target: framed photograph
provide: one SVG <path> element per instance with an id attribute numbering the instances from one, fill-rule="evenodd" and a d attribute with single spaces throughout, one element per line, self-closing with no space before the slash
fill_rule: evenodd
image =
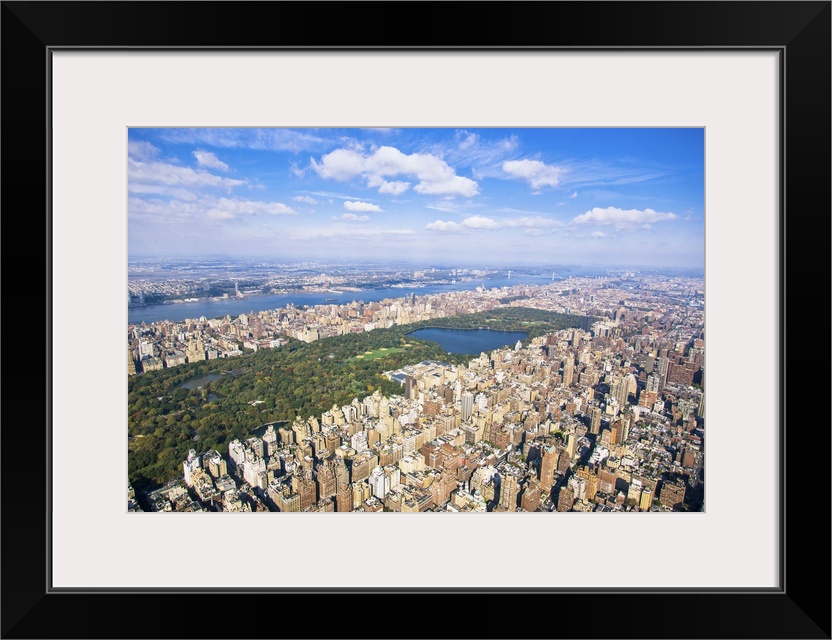
<path id="1" fill-rule="evenodd" d="M 511 597 L 571 613 L 519 622 L 516 636 L 661 637 L 830 637 L 828 524 L 829 432 L 813 398 L 818 356 L 793 336 L 813 334 L 800 312 L 815 307 L 806 279 L 826 296 L 830 208 L 830 3 L 485 3 L 475 13 L 488 27 L 463 33 L 447 17 L 472 5 L 407 3 L 412 18 L 394 40 L 364 29 L 380 6 L 344 3 L 323 6 L 297 3 L 2 3 L 4 174 L 7 234 L 6 308 L 26 300 L 23 317 L 47 317 L 45 329 L 24 333 L 43 353 L 19 359 L 7 348 L 6 423 L 3 433 L 3 579 L 3 637 L 240 637 L 278 633 L 283 611 L 310 623 L 309 635 L 350 636 L 338 605 L 367 601 L 366 613 L 389 618 L 377 595 L 408 595 L 440 604 L 455 594 L 487 599 L 449 622 L 452 635 L 484 635 L 495 625 L 490 606 Z M 606 264 L 659 264 L 704 241 L 704 329 L 708 406 L 704 464 L 667 445 L 679 468 L 696 469 L 706 487 L 696 513 L 660 513 L 626 494 L 609 496 L 609 513 L 425 514 L 139 514 L 124 510 L 124 485 L 133 463 L 125 454 L 124 326 L 130 322 L 123 296 L 131 253 L 153 247 L 189 257 L 209 241 L 233 254 L 260 241 L 263 226 L 246 236 L 256 215 L 293 215 L 318 205 L 317 229 L 287 225 L 274 237 L 292 257 L 340 255 L 332 233 L 366 243 L 380 257 L 403 245 L 382 238 L 411 238 L 409 250 L 493 254 L 523 240 L 535 255 L 550 236 L 570 265 L 581 255 L 627 253 L 627 260 L 595 259 Z M 606 158 L 588 138 L 553 138 L 537 149 L 531 139 L 559 131 L 631 132 L 616 139 L 636 171 L 618 173 L 618 200 L 578 203 L 583 187 L 553 198 L 565 165 L 596 171 Z M 684 189 L 686 170 L 700 177 L 698 204 L 660 208 L 639 204 L 640 191 L 621 186 L 651 179 L 672 194 Z M 489 156 L 494 173 L 451 159 L 447 137 L 487 155 L 503 139 L 525 145 L 525 154 Z M 435 219 L 407 218 L 408 225 L 382 220 L 405 191 L 431 197 Z M 489 179 L 523 187 L 527 193 L 492 197 L 490 215 L 458 205 Z M 628 388 L 612 370 L 604 402 L 611 446 L 623 440 L 615 407 L 628 404 Z M 674 171 L 649 173 L 644 148 L 652 159 L 678 152 L 690 131 L 700 136 L 697 154 L 674 160 Z M 273 171 L 310 173 L 306 189 L 274 195 L 261 178 Z M 267 137 L 277 130 L 295 147 L 290 156 L 253 157 L 259 143 L 234 136 Z M 412 626 L 364 624 L 359 636 L 438 635 Z M 142 365 L 142 356 L 177 358 L 138 334 L 129 361 Z M 582 432 L 569 427 L 558 443 L 569 459 L 579 457 Z M 689 216 L 681 237 L 663 236 L 649 228 Z M 252 612 L 245 623 L 209 612 L 239 605 Z M 195 604 L 164 626 L 150 612 Z M 688 412 L 690 435 L 702 430 L 703 402 Z M 670 377 L 686 383 L 684 365 L 697 355 L 686 350 Z M 300 282 L 335 297 L 337 281 Z M 252 329 L 239 342 L 252 351 L 265 337 Z M 795 567 L 817 566 L 821 580 L 807 583 Z M 509 462 L 524 470 L 532 462 L 517 450 Z M 95 615 L 102 608 L 120 611 L 118 622 Z M 150 289 L 129 290 L 134 307 Z M 586 481 L 563 487 L 585 497 Z M 159 458 L 142 467 L 145 476 L 159 470 Z M 233 283 L 233 295 L 246 296 L 245 281 Z M 185 349 L 206 355 L 192 336 Z M 565 510 L 587 501 L 572 493 Z M 186 217 L 195 205 L 211 217 Z M 786 380 L 806 380 L 787 395 Z M 174 226 L 171 204 L 187 224 Z M 547 211 L 529 203 L 548 196 Z M 302 136 L 330 140 L 317 148 Z M 615 234 L 639 226 L 642 236 Z M 399 142 L 382 144 L 388 128 Z"/>

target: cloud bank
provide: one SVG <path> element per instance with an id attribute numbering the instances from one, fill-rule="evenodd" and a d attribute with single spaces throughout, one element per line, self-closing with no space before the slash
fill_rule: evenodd
<path id="1" fill-rule="evenodd" d="M 560 182 L 560 176 L 564 170 L 558 167 L 546 164 L 540 161 L 525 159 L 508 161 L 503 163 L 503 170 L 511 176 L 525 180 L 533 189 L 539 189 L 546 186 L 553 187 L 557 187 Z"/>
<path id="2" fill-rule="evenodd" d="M 619 229 L 629 229 L 677 219 L 677 215 L 669 212 L 657 212 L 648 208 L 643 210 L 633 209 L 625 210 L 614 207 L 600 208 L 596 207 L 574 218 L 572 222 L 578 225 L 590 224 L 614 226 Z"/>
<path id="3" fill-rule="evenodd" d="M 425 195 L 430 195 L 471 197 L 478 194 L 478 186 L 475 181 L 465 177 L 456 175 L 455 170 L 442 159 L 434 155 L 417 153 L 405 154 L 394 147 L 383 146 L 368 154 L 359 150 L 341 148 L 324 155 L 319 162 L 311 158 L 311 166 L 321 178 L 344 181 L 360 176 L 365 179 L 368 187 L 377 188 L 382 193 L 398 195 L 412 187 L 415 192 Z M 406 180 L 387 180 L 399 177 Z"/>

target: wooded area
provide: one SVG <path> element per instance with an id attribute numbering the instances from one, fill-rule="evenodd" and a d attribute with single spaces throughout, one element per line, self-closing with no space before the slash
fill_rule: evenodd
<path id="1" fill-rule="evenodd" d="M 229 441 L 250 437 L 250 432 L 265 423 L 319 415 L 336 404 L 340 406 L 373 393 L 377 389 L 387 396 L 403 393 L 400 385 L 385 378 L 381 373 L 428 359 L 460 364 L 468 363 L 472 355 L 446 353 L 437 343 L 409 338 L 409 333 L 424 327 L 463 328 L 484 327 L 497 330 L 527 331 L 530 338 L 565 328 L 586 325 L 587 318 L 523 308 L 508 308 L 328 338 L 306 343 L 292 339 L 282 348 L 261 350 L 234 358 L 203 361 L 128 377 L 128 477 L 138 491 L 181 475 L 181 464 L 190 448 L 202 452 L 214 448 L 225 456 Z M 208 382 L 198 389 L 176 388 L 187 380 L 210 373 L 224 373 L 219 379 Z M 361 359 L 354 356 L 382 348 L 390 349 L 389 356 Z"/>

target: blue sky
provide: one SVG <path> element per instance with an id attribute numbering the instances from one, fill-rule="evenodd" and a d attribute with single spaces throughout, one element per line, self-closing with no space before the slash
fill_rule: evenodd
<path id="1" fill-rule="evenodd" d="M 483 266 L 553 264 L 704 268 L 704 129 L 662 129 L 442 128 L 376 129 L 133 128 L 128 133 L 128 245 L 130 258 L 151 256 L 188 257 L 219 256 L 287 261 L 322 259 L 375 262 L 402 260 L 428 264 Z"/>

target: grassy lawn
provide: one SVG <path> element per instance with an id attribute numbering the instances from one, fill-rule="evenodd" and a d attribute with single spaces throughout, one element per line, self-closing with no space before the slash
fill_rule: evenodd
<path id="1" fill-rule="evenodd" d="M 371 360 L 384 357 L 390 354 L 404 351 L 403 348 L 394 347 L 390 348 L 382 348 L 371 351 L 367 351 L 360 355 L 354 357 L 352 360 Z"/>

